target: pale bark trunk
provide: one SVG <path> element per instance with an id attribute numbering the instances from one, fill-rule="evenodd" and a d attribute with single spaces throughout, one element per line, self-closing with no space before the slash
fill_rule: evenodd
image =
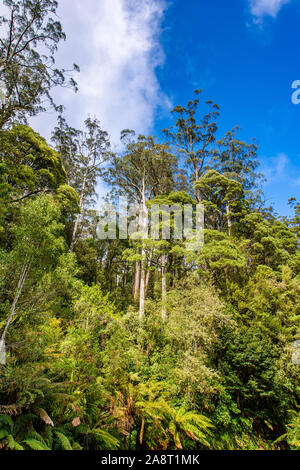
<path id="1" fill-rule="evenodd" d="M 200 189 L 196 188 L 195 193 L 196 199 L 198 204 L 199 203 L 201 202 L 201 194 Z M 197 163 L 196 162 L 195 175 L 195 181 L 198 181 L 199 179 L 199 171 Z"/>
<path id="2" fill-rule="evenodd" d="M 192 137 L 190 137 L 190 144 L 189 142 L 190 148 L 190 154 L 193 155 L 192 159 L 195 172 L 195 182 L 199 180 L 199 167 L 198 162 L 195 158 L 194 154 L 194 150 L 192 141 Z M 199 203 L 201 202 L 201 194 L 199 189 L 197 187 L 195 190 L 195 196 L 198 204 Z"/>
<path id="3" fill-rule="evenodd" d="M 75 243 L 75 240 L 79 224 L 80 218 L 82 214 L 81 213 L 83 207 L 84 199 L 84 194 L 86 186 L 87 178 L 87 172 L 86 170 L 84 177 L 80 195 L 80 199 L 79 204 L 80 211 L 76 218 L 76 219 L 72 235 L 72 237 L 69 251 L 73 251 Z"/>
<path id="4" fill-rule="evenodd" d="M 137 261 L 135 266 L 135 270 L 133 286 L 133 299 L 136 300 L 138 296 L 140 279 L 140 263 L 141 262 Z"/>
<path id="5" fill-rule="evenodd" d="M 149 283 L 151 271 L 150 272 L 152 258 L 153 256 L 153 250 L 151 250 L 151 251 L 148 262 L 147 266 L 147 270 L 145 282 L 145 296 L 147 296 L 147 294 Z"/>
<path id="6" fill-rule="evenodd" d="M 166 273 L 167 255 L 162 255 L 162 266 L 161 279 L 162 285 L 161 283 L 162 299 L 162 309 L 161 313 L 163 322 L 164 321 L 166 321 L 167 311 L 167 288 Z"/>
<path id="7" fill-rule="evenodd" d="M 126 262 L 125 265 L 123 273 L 123 286 L 124 290 L 127 284 L 127 280 L 128 268 L 128 262 Z"/>
<path id="8" fill-rule="evenodd" d="M 142 212 L 141 216 L 142 232 L 142 255 L 141 266 L 140 289 L 140 293 L 139 314 L 139 318 L 141 321 L 144 315 L 145 295 L 145 263 L 146 253 L 144 244 L 143 240 L 147 237 L 147 231 L 148 213 L 146 205 L 145 194 L 145 183 L 143 179 L 142 186 Z"/>
<path id="9" fill-rule="evenodd" d="M 228 228 L 228 233 L 230 237 L 232 234 L 232 222 L 230 212 L 230 203 L 228 202 L 226 202 L 226 213 Z"/>
<path id="10" fill-rule="evenodd" d="M 4 343 L 9 326 L 15 315 L 16 306 L 23 289 L 25 281 L 27 277 L 28 272 L 30 268 L 31 261 L 30 261 L 24 265 L 21 272 L 18 282 L 17 288 L 13 302 L 11 307 L 9 316 L 7 320 L 6 325 L 2 334 L 1 339 L 0 341 Z"/>
<path id="11" fill-rule="evenodd" d="M 145 295 L 145 260 L 144 262 L 145 255 L 145 251 L 143 246 L 142 251 L 142 256 L 141 269 L 140 288 L 140 294 L 139 313 L 139 318 L 141 321 L 144 315 Z"/>
<path id="12" fill-rule="evenodd" d="M 149 284 L 150 276 L 151 273 L 149 269 L 148 269 L 146 273 L 145 282 L 145 297 L 147 297 L 148 288 Z"/>

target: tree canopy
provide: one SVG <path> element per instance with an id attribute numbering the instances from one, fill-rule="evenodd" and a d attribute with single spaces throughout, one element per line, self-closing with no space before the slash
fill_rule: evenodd
<path id="1" fill-rule="evenodd" d="M 218 123 L 222 118 L 218 105 L 208 99 L 202 106 L 199 89 L 186 106 L 176 106 L 170 115 L 176 122 L 158 136 L 136 135 L 133 130 L 123 130 L 118 150 L 113 149 L 108 135 L 96 117 L 87 117 L 81 129 L 74 129 L 51 99 L 51 89 L 68 84 L 68 71 L 56 68 L 54 56 L 60 41 L 66 39 L 56 15 L 57 2 L 53 0 L 3 0 L 10 13 L 0 18 L 0 79 L 5 82 L 8 94 L 0 109 L 0 450 L 216 450 L 299 449 L 299 320 L 300 306 L 299 201 L 291 196 L 292 217 L 281 217 L 265 206 L 260 184 L 258 148 L 255 143 L 239 140 L 237 127 L 220 136 Z M 126 227 L 134 226 L 127 238 L 122 236 L 122 208 L 116 211 L 116 237 L 97 237 L 99 222 L 105 218 L 105 211 L 95 211 L 99 185 L 105 183 L 111 187 L 105 201 L 114 206 L 123 195 L 137 208 L 127 216 Z M 46 97 L 60 114 L 50 143 L 26 124 L 26 118 L 43 111 Z M 190 241 L 201 232 L 205 244 L 192 251 Z M 188 230 L 177 236 L 185 219 L 185 208 L 190 216 Z M 204 229 L 198 230 L 200 202 L 204 208 Z M 147 230 L 151 221 L 153 232 Z"/>

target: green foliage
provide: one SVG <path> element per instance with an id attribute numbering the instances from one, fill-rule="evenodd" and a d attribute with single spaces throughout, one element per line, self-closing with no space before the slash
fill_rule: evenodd
<path id="1" fill-rule="evenodd" d="M 294 412 L 292 421 L 288 424 L 287 429 L 288 429 L 287 433 L 276 440 L 276 443 L 279 442 L 286 440 L 290 446 L 292 450 L 296 450 L 300 448 L 300 418 L 299 413 Z"/>
<path id="2" fill-rule="evenodd" d="M 53 87 L 67 85 L 69 80 L 69 85 L 76 89 L 76 83 L 72 78 L 68 80 L 66 70 L 56 68 L 54 56 L 60 41 L 65 40 L 65 35 L 56 16 L 56 10 L 58 5 L 56 0 L 27 0 L 21 3 L 17 0 L 4 0 L 4 4 L 8 9 L 8 16 L 0 16 L 1 35 L 0 58 L 1 79 L 5 82 L 7 93 L 7 99 L 5 105 L 1 106 L 0 119 L 0 128 L 13 119 L 24 119 L 28 116 L 33 116 L 44 110 L 45 99 L 56 109 L 50 93 Z M 79 68 L 74 65 L 75 70 Z"/>
<path id="3" fill-rule="evenodd" d="M 37 194 L 43 191 L 49 191 L 57 189 L 60 184 L 64 184 L 66 180 L 66 176 L 62 166 L 61 156 L 47 145 L 46 141 L 29 127 L 24 125 L 19 124 L 6 131 L 2 130 L 0 134 L 0 149 L 1 161 L 6 163 L 5 174 L 6 180 L 11 190 L 13 199 L 23 198 L 27 197 L 31 194 Z"/>
<path id="4" fill-rule="evenodd" d="M 256 146 L 238 140 L 236 127 L 215 144 L 219 106 L 208 100 L 206 115 L 199 112 L 199 90 L 186 107 L 176 106 L 172 113 L 176 118 L 175 127 L 164 131 L 167 142 L 159 142 L 152 136 L 136 136 L 132 130 L 122 131 L 122 149 L 112 154 L 107 133 L 102 130 L 97 119 L 87 118 L 84 132 L 70 127 L 61 115 L 52 135 L 55 151 L 35 130 L 17 121 L 42 110 L 42 99 L 50 97 L 51 86 L 65 84 L 65 71 L 55 69 L 53 55 L 59 42 L 65 37 L 60 24 L 55 18 L 57 2 L 53 0 L 4 0 L 11 15 L 0 18 L 0 25 L 6 29 L 0 41 L 0 69 L 8 90 L 8 98 L 0 112 L 0 450 L 83 450 L 122 449 L 128 450 L 275 449 L 299 449 L 299 363 L 295 348 L 300 338 L 299 327 L 300 297 L 299 205 L 293 197 L 289 202 L 296 212 L 292 218 L 279 218 L 263 206 L 260 192 Z M 96 227 L 103 214 L 97 214 L 93 207 L 100 176 L 113 187 L 107 199 L 114 203 L 117 196 L 125 195 L 142 208 L 135 234 L 128 240 L 98 240 Z M 175 210 L 191 205 L 193 225 L 197 217 L 195 207 L 201 201 L 205 207 L 204 247 L 196 252 L 190 249 L 188 234 L 176 238 L 176 231 L 181 224 Z M 149 209 L 159 205 L 162 218 L 155 221 L 158 234 L 170 224 L 170 236 L 165 239 L 144 236 L 144 224 L 150 218 Z M 38 52 L 43 44 L 49 52 L 48 58 Z"/>

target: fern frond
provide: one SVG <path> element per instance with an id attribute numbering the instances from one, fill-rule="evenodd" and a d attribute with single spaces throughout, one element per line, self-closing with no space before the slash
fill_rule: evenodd
<path id="1" fill-rule="evenodd" d="M 64 450 L 70 451 L 73 450 L 72 446 L 67 436 L 66 437 L 63 433 L 56 431 L 55 430 L 55 435 L 56 435 L 59 441 L 61 448 Z"/>
<path id="2" fill-rule="evenodd" d="M 108 432 L 104 430 L 97 428 L 96 428 L 89 431 L 89 434 L 93 435 L 96 439 L 100 439 L 105 445 L 107 448 L 108 446 L 110 450 L 114 450 L 119 448 L 120 444 L 120 442 L 117 438 L 113 436 Z"/>
<path id="3" fill-rule="evenodd" d="M 24 450 L 24 448 L 16 441 L 12 435 L 9 435 L 6 440 L 8 448 L 12 450 Z"/>
<path id="4" fill-rule="evenodd" d="M 30 439 L 26 439 L 23 441 L 30 449 L 35 450 L 52 450 L 46 445 L 45 441 L 43 444 L 40 440 L 38 440 L 31 438 L 32 439 L 28 438 Z"/>

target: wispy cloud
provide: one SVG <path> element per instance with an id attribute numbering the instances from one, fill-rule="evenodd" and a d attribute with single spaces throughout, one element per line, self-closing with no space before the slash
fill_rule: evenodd
<path id="1" fill-rule="evenodd" d="M 68 91 L 59 92 L 58 96 L 66 105 L 73 125 L 79 125 L 87 114 L 96 115 L 111 135 L 114 142 L 118 140 L 119 132 L 124 128 L 130 128 L 142 133 L 151 131 L 158 106 L 169 106 L 168 100 L 161 90 L 156 75 L 156 68 L 164 64 L 164 55 L 160 42 L 161 25 L 166 7 L 165 0 L 100 0 L 85 0 L 72 0 L 72 2 L 61 2 L 59 11 L 67 37 L 67 41 L 60 50 L 58 58 L 61 63 L 78 62 L 82 70 L 78 76 L 79 92 L 76 97 Z"/>
<path id="2" fill-rule="evenodd" d="M 114 142 L 118 141 L 119 132 L 124 128 L 130 128 L 142 133 L 151 132 L 158 106 L 169 108 L 170 104 L 160 88 L 156 75 L 156 69 L 164 63 L 164 53 L 160 43 L 161 25 L 167 5 L 167 0 L 85 0 L 59 1 L 58 15 L 67 34 L 67 42 L 60 44 L 56 58 L 59 66 L 68 67 L 77 62 L 82 72 L 75 77 L 80 88 L 77 95 L 67 89 L 57 89 L 54 93 L 55 101 L 60 104 L 64 104 L 66 108 L 66 116 L 73 126 L 80 127 L 87 115 L 97 116 L 103 125 L 111 135 Z M 31 120 L 32 125 L 48 138 L 56 120 L 54 113 L 47 113 Z M 0 14 L 7 14 L 7 8 L 0 1 Z"/>
<path id="3" fill-rule="evenodd" d="M 152 131 L 157 110 L 162 108 L 168 111 L 171 106 L 167 97 L 160 88 L 156 73 L 158 67 L 163 66 L 165 58 L 160 39 L 162 23 L 167 6 L 167 0 L 82 0 L 60 1 L 57 13 L 67 35 L 67 41 L 60 44 L 56 59 L 58 67 L 69 68 L 76 62 L 82 71 L 75 77 L 79 86 L 78 95 L 68 89 L 58 89 L 53 92 L 56 103 L 65 105 L 66 111 L 66 118 L 72 126 L 80 128 L 88 115 L 95 116 L 100 120 L 102 127 L 109 132 L 113 144 L 118 144 L 120 131 L 126 127 L 146 134 Z M 31 125 L 44 136 L 49 139 L 53 128 L 56 124 L 56 114 L 50 111 L 30 119 Z M 7 14 L 7 10 L 0 0 L 0 14 Z"/>
<path id="4" fill-rule="evenodd" d="M 255 22 L 259 22 L 266 16 L 270 16 L 276 19 L 276 17 L 283 5 L 290 3 L 291 0 L 249 0 L 250 12 L 255 18 Z"/>
<path id="5" fill-rule="evenodd" d="M 299 170 L 297 166 L 295 166 L 293 162 L 285 153 L 282 152 L 271 158 L 264 158 L 264 164 L 261 169 L 261 171 L 267 179 L 264 186 L 268 188 L 268 194 L 273 192 L 272 205 L 278 198 L 278 190 L 280 193 L 282 198 L 287 201 L 291 196 L 296 196 L 296 199 L 299 191 L 300 181 Z"/>
<path id="6" fill-rule="evenodd" d="M 281 153 L 274 159 L 275 167 L 275 171 L 276 175 L 280 176 L 285 170 L 289 162 L 289 160 L 285 153 Z"/>
<path id="7" fill-rule="evenodd" d="M 3 16 L 7 16 L 7 15 L 9 11 L 9 10 L 1 1 L 0 6 L 0 16 L 3 15 Z"/>
<path id="8" fill-rule="evenodd" d="M 289 159 L 285 153 L 279 153 L 279 154 L 271 158 L 266 166 L 262 168 L 262 172 L 266 177 L 267 180 L 266 183 L 267 184 L 273 183 L 279 180 L 286 180 L 288 176 L 287 169 L 290 163 Z"/>

